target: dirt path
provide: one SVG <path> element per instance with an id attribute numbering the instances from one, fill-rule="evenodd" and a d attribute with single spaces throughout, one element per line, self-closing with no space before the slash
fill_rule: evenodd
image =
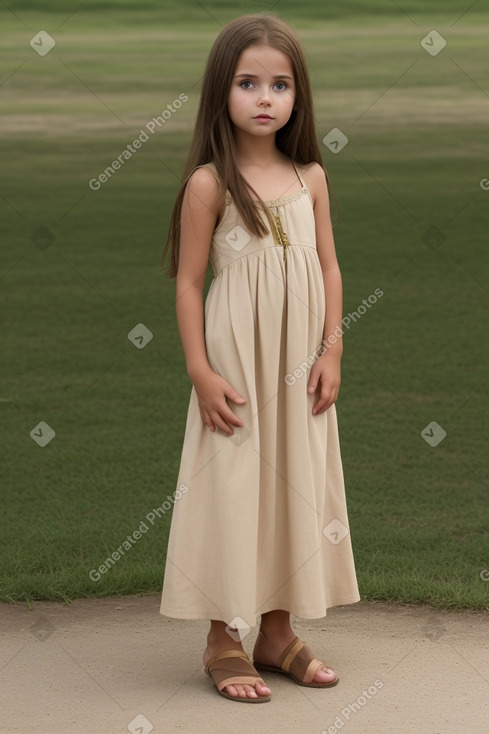
<path id="1" fill-rule="evenodd" d="M 255 706 L 235 703 L 218 696 L 200 663 L 208 622 L 167 619 L 158 614 L 159 596 L 74 601 L 71 606 L 39 601 L 32 612 L 19 606 L 1 605 L 0 692 L 1 713 L 0 731 L 7 733 L 142 734 L 161 733 L 196 734 L 274 732 L 282 734 L 408 734 L 486 734 L 489 729 L 489 639 L 487 614 L 437 612 L 424 607 L 403 607 L 364 603 L 331 610 L 326 618 L 312 621 L 293 619 L 295 630 L 319 656 L 336 668 L 341 679 L 338 686 L 327 691 L 298 687 L 284 676 L 269 674 L 265 677 L 273 691 L 271 703 Z M 242 643 L 251 655 L 257 628 Z"/>

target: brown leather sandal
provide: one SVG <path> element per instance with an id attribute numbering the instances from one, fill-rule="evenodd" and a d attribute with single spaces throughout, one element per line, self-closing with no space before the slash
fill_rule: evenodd
<path id="1" fill-rule="evenodd" d="M 324 683 L 313 682 L 313 678 L 321 666 L 327 667 L 319 660 L 315 658 L 312 652 L 305 642 L 297 637 L 283 651 L 278 660 L 278 666 L 265 665 L 261 664 L 254 659 L 253 663 L 256 669 L 286 674 L 295 681 L 298 685 L 317 688 L 325 688 L 335 686 L 339 681 L 338 675 L 333 681 Z"/>
<path id="2" fill-rule="evenodd" d="M 271 701 L 271 695 L 252 698 L 239 696 L 232 696 L 222 689 L 229 685 L 240 684 L 248 684 L 254 686 L 257 681 L 261 681 L 265 686 L 263 679 L 256 675 L 257 672 L 251 663 L 247 655 L 244 651 L 233 649 L 220 651 L 210 658 L 205 666 L 205 672 L 212 678 L 217 689 L 220 695 L 234 701 L 238 701 L 250 703 L 259 703 Z"/>

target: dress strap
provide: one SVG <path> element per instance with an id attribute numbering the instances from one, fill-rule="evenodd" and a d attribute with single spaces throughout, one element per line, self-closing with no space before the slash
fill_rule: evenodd
<path id="1" fill-rule="evenodd" d="M 292 164 L 296 173 L 297 176 L 303 188 L 306 188 L 306 186 L 302 178 L 298 172 L 294 162 L 292 159 Z"/>

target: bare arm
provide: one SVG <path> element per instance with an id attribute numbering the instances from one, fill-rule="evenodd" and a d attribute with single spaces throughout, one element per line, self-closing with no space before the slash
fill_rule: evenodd
<path id="1" fill-rule="evenodd" d="M 177 320 L 189 376 L 192 380 L 198 373 L 211 370 L 207 357 L 204 336 L 204 313 L 203 294 L 211 241 L 218 214 L 218 184 L 212 174 L 204 169 L 198 169 L 191 178 L 187 186 L 182 204 L 179 264 L 176 279 L 176 304 Z"/>
<path id="2" fill-rule="evenodd" d="M 227 381 L 213 371 L 208 360 L 205 342 L 203 294 L 211 241 L 213 232 L 218 216 L 220 200 L 218 183 L 210 171 L 202 168 L 194 172 L 188 183 L 182 205 L 179 265 L 176 280 L 176 306 L 178 326 L 186 360 L 188 374 L 194 385 L 197 394 L 202 419 L 212 432 L 218 427 L 230 436 L 233 432 L 229 424 L 243 425 L 242 421 L 236 417 L 227 404 L 226 398 L 241 403 L 245 401 Z"/>
<path id="3" fill-rule="evenodd" d="M 336 255 L 332 229 L 327 184 L 324 172 L 316 163 L 309 173 L 314 199 L 314 212 L 316 224 L 316 239 L 318 255 L 320 260 L 325 292 L 326 310 L 323 339 L 327 341 L 326 350 L 312 366 L 308 383 L 308 391 L 313 392 L 320 386 L 320 393 L 313 409 L 314 414 L 324 412 L 337 400 L 341 378 L 341 358 L 343 349 L 342 330 L 342 279 Z"/>

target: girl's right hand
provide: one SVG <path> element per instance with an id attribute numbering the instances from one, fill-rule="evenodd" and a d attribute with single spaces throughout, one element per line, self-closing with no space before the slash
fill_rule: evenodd
<path id="1" fill-rule="evenodd" d="M 205 425 L 214 433 L 216 426 L 229 435 L 233 435 L 232 425 L 243 426 L 243 421 L 236 416 L 227 403 L 226 398 L 237 404 L 242 404 L 247 401 L 223 378 L 211 369 L 200 372 L 197 376 L 193 376 L 192 380 L 198 399 L 201 417 Z"/>

